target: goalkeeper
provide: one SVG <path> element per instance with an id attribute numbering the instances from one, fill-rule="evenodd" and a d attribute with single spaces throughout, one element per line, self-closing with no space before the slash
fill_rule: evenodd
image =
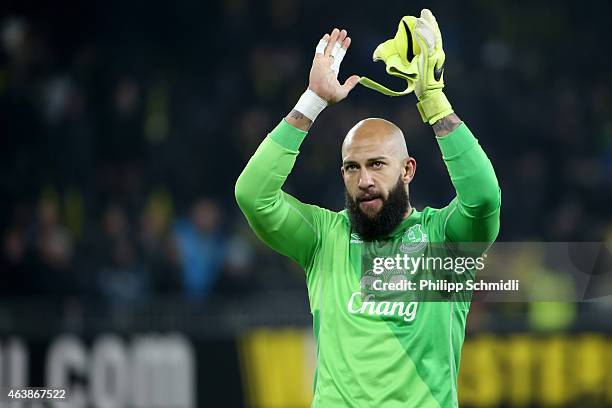
<path id="1" fill-rule="evenodd" d="M 341 173 L 345 184 L 346 210 L 335 212 L 302 202 L 281 190 L 292 169 L 308 130 L 317 116 L 325 107 L 343 100 L 360 80 L 365 85 L 389 94 L 394 93 L 366 79 L 351 75 L 342 85 L 337 79 L 340 64 L 351 42 L 345 30 L 335 29 L 320 40 L 314 56 L 307 89 L 294 108 L 263 141 L 238 179 L 235 189 L 237 202 L 257 236 L 275 250 L 299 263 L 305 271 L 317 350 L 317 367 L 314 380 L 313 407 L 457 407 L 457 379 L 469 301 L 423 302 L 389 310 L 378 307 L 367 307 L 360 291 L 361 256 L 364 245 L 372 241 L 424 243 L 439 242 L 473 242 L 492 243 L 498 234 L 501 194 L 491 163 L 471 132 L 454 112 L 443 92 L 444 53 L 438 24 L 429 10 L 422 10 L 420 17 L 403 17 L 395 38 L 379 46 L 374 56 L 385 61 L 388 72 L 406 79 L 408 87 L 404 94 L 414 90 L 418 100 L 417 106 L 423 120 L 431 125 L 456 193 L 455 198 L 444 208 L 415 208 L 410 205 L 409 186 L 415 175 L 416 160 L 409 156 L 403 134 L 397 126 L 383 119 L 364 119 L 351 128 L 343 141 Z"/>

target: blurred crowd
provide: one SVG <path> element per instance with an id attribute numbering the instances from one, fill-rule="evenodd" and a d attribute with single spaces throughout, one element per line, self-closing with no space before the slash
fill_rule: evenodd
<path id="1" fill-rule="evenodd" d="M 336 25 L 347 28 L 354 41 L 341 69 L 341 76 L 357 73 L 400 88 L 370 56 L 376 45 L 394 34 L 397 22 L 403 14 L 419 12 L 422 3 L 386 2 L 384 9 L 368 2 L 362 7 L 339 7 L 332 11 L 324 3 L 299 0 L 184 2 L 158 7 L 111 1 L 102 6 L 74 2 L 58 8 L 15 5 L 0 17 L 0 106 L 2 245 L 1 297 L 32 295 L 95 297 L 111 302 L 142 302 L 158 294 L 177 294 L 197 302 L 212 293 L 230 296 L 271 288 L 303 287 L 303 277 L 294 264 L 275 255 L 256 240 L 234 204 L 233 189 L 235 179 L 264 136 L 289 111 L 305 88 L 313 50 L 318 38 Z M 503 190 L 501 241 L 612 241 L 612 58 L 599 50 L 603 28 L 612 7 L 602 1 L 590 19 L 581 18 L 582 4 L 529 1 L 529 12 L 508 2 L 489 1 L 437 2 L 435 10 L 445 38 L 447 96 L 491 157 Z M 444 206 L 454 195 L 431 130 L 420 122 L 413 97 L 389 98 L 358 87 L 347 100 L 323 113 L 314 125 L 285 189 L 300 199 L 336 210 L 343 209 L 343 187 L 339 172 L 341 142 L 348 129 L 362 118 L 376 116 L 395 121 L 405 132 L 409 149 L 419 164 L 410 199 L 417 208 Z"/>

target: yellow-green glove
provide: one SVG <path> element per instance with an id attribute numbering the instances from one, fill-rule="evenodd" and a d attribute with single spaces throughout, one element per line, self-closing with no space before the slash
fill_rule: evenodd
<path id="1" fill-rule="evenodd" d="M 389 74 L 403 79 L 407 81 L 407 86 L 405 90 L 401 91 L 394 91 L 366 77 L 361 77 L 359 82 L 365 86 L 389 96 L 400 96 L 408 94 L 414 90 L 418 74 L 417 59 L 416 57 L 419 53 L 419 48 L 412 34 L 416 24 L 417 18 L 413 16 L 405 16 L 400 20 L 395 37 L 386 41 L 378 46 L 373 53 L 373 61 L 383 60 L 386 66 L 386 70 Z"/>
<path id="2" fill-rule="evenodd" d="M 443 75 L 444 70 L 445 54 L 442 47 L 442 39 L 438 24 L 430 10 L 423 9 L 420 16 L 416 21 L 413 38 L 418 44 L 421 53 L 417 56 L 418 64 L 418 77 L 415 83 L 415 93 L 419 101 L 417 107 L 424 122 L 432 124 L 453 112 L 451 105 L 442 91 L 444 86 Z"/>

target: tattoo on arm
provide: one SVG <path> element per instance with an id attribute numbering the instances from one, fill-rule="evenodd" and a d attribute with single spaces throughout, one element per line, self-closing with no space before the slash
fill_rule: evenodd
<path id="1" fill-rule="evenodd" d="M 300 112 L 294 109 L 293 109 L 285 118 L 288 123 L 299 129 L 307 131 L 311 127 L 312 123 L 310 119 L 306 117 Z"/>
<path id="2" fill-rule="evenodd" d="M 294 109 L 290 112 L 289 116 L 297 120 L 301 120 L 304 119 L 304 115 L 300 112 Z"/>
<path id="3" fill-rule="evenodd" d="M 451 113 L 433 124 L 432 127 L 437 137 L 442 137 L 447 135 L 457 128 L 462 122 L 459 118 L 455 113 Z"/>

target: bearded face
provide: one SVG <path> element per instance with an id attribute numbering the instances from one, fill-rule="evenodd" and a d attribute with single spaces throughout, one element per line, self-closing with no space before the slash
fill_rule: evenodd
<path id="1" fill-rule="evenodd" d="M 416 160 L 409 156 L 403 134 L 399 128 L 391 122 L 378 118 L 369 118 L 359 122 L 347 133 L 342 146 L 342 162 L 341 173 L 344 181 L 346 206 L 353 228 L 364 240 L 375 240 L 384 238 L 398 226 L 406 216 L 409 209 L 408 185 L 413 179 L 416 169 Z"/>
<path id="2" fill-rule="evenodd" d="M 402 221 L 408 209 L 409 203 L 408 195 L 404 184 L 401 178 L 398 178 L 397 182 L 393 188 L 389 191 L 386 197 L 381 193 L 373 191 L 360 191 L 356 197 L 352 197 L 349 192 L 345 188 L 345 198 L 346 206 L 353 229 L 366 241 L 370 241 L 383 238 L 393 231 Z"/>

